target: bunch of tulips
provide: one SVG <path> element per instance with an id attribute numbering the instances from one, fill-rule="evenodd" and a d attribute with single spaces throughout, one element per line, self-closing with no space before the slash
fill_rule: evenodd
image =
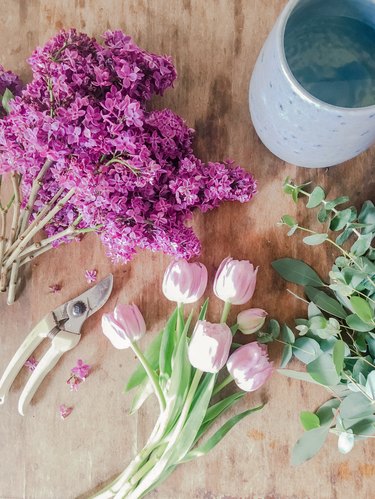
<path id="1" fill-rule="evenodd" d="M 249 409 L 228 419 L 212 436 L 202 443 L 202 438 L 211 425 L 245 395 L 260 388 L 273 373 L 273 363 L 269 362 L 266 346 L 253 342 L 241 346 L 232 342 L 233 336 L 237 330 L 247 334 L 256 332 L 263 326 L 267 313 L 260 309 L 249 309 L 239 313 L 236 324 L 231 327 L 226 324 L 231 305 L 243 305 L 250 300 L 255 290 L 257 271 L 249 261 L 238 261 L 228 257 L 221 264 L 215 276 L 214 294 L 224 302 L 220 324 L 206 321 L 208 299 L 204 302 L 195 326 L 191 327 L 194 310 L 186 319 L 184 313 L 184 305 L 196 302 L 203 296 L 207 285 L 207 269 L 202 263 L 189 263 L 183 260 L 172 262 L 165 272 L 162 289 L 167 299 L 177 303 L 177 307 L 163 330 L 153 341 L 144 354 L 137 343 L 146 333 L 145 321 L 136 304 L 119 304 L 112 313 L 102 315 L 102 327 L 105 335 L 117 349 L 131 348 L 139 359 L 140 364 L 127 383 L 127 390 L 137 388 L 132 407 L 133 412 L 138 409 L 150 394 L 154 393 L 159 401 L 160 413 L 153 430 L 146 444 L 125 470 L 111 483 L 94 497 L 103 498 L 127 498 L 138 499 L 144 496 L 169 476 L 178 465 L 204 455 L 216 445 L 237 422 L 263 406 Z M 242 390 L 220 399 L 218 395 L 232 380 Z M 218 374 L 226 367 L 228 373 L 224 378 Z"/>

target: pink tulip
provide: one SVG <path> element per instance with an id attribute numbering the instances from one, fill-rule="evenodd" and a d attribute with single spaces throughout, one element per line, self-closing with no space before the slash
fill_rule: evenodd
<path id="1" fill-rule="evenodd" d="M 268 361 L 267 346 L 254 342 L 245 345 L 237 349 L 229 358 L 227 364 L 227 369 L 240 389 L 248 392 L 255 391 L 263 385 L 271 375 L 274 369 L 273 366 L 273 362 Z"/>
<path id="2" fill-rule="evenodd" d="M 202 263 L 189 263 L 184 260 L 179 260 L 171 263 L 167 268 L 164 275 L 162 287 L 164 294 L 168 300 L 180 303 L 193 303 L 199 300 L 205 291 L 207 284 L 207 269 Z"/>
<path id="3" fill-rule="evenodd" d="M 252 334 L 260 330 L 263 325 L 268 314 L 264 310 L 257 308 L 245 310 L 239 313 L 237 317 L 237 321 L 238 329 L 244 334 Z"/>
<path id="4" fill-rule="evenodd" d="M 136 305 L 118 304 L 113 313 L 102 314 L 102 329 L 104 334 L 111 342 L 114 347 L 118 349 L 125 349 L 130 347 L 130 344 L 140 339 L 146 333 L 146 326 L 143 317 L 141 313 Z"/>
<path id="5" fill-rule="evenodd" d="M 258 267 L 255 269 L 253 265 L 247 260 L 235 260 L 230 257 L 223 260 L 216 274 L 214 284 L 214 292 L 217 297 L 226 302 L 236 305 L 241 305 L 249 301 L 253 295 L 255 289 Z"/>
<path id="6" fill-rule="evenodd" d="M 189 345 L 188 354 L 190 362 L 195 368 L 205 372 L 216 373 L 224 366 L 228 358 L 230 348 L 232 341 L 232 336 L 230 328 L 225 324 L 213 324 L 206 321 L 198 321 L 196 325 Z"/>

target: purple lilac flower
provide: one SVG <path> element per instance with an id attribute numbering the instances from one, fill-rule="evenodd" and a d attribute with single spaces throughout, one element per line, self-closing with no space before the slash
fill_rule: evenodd
<path id="1" fill-rule="evenodd" d="M 32 356 L 26 361 L 24 365 L 29 371 L 29 372 L 33 372 L 36 368 L 38 364 L 38 361 Z"/>
<path id="2" fill-rule="evenodd" d="M 96 282 L 97 278 L 97 270 L 93 269 L 91 270 L 86 270 L 85 272 L 85 276 L 86 280 L 89 284 L 92 283 Z"/>
<path id="3" fill-rule="evenodd" d="M 83 381 L 86 379 L 92 367 L 86 364 L 80 359 L 78 359 L 77 362 L 76 366 L 71 369 L 72 374 L 74 375 Z"/>
<path id="4" fill-rule="evenodd" d="M 102 45 L 86 35 L 72 30 L 61 32 L 32 54 L 29 60 L 34 77 L 20 96 L 15 98 L 10 115 L 0 122 L 0 152 L 2 157 L 0 173 L 17 169 L 22 175 L 22 189 L 25 201 L 30 192 L 33 181 L 47 159 L 53 162 L 44 179 L 35 204 L 35 213 L 48 203 L 61 186 L 76 193 L 45 229 L 49 237 L 65 229 L 80 215 L 79 228 L 95 228 L 113 261 L 128 262 L 139 248 L 159 251 L 188 259 L 200 253 L 200 243 L 192 228 L 187 225 L 195 208 L 203 212 L 216 208 L 223 201 L 248 202 L 256 192 L 256 183 L 251 175 L 243 169 L 230 163 L 203 162 L 194 155 L 192 145 L 194 131 L 172 110 L 149 111 L 146 105 L 153 95 L 162 93 L 173 85 L 177 73 L 170 59 L 141 50 L 128 36 L 119 31 L 104 33 Z"/>

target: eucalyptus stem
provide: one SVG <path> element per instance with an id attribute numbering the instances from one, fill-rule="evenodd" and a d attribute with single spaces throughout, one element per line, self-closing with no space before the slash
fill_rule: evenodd
<path id="1" fill-rule="evenodd" d="M 153 387 L 154 392 L 158 400 L 160 408 L 160 412 L 163 413 L 166 407 L 166 403 L 164 395 L 160 387 L 157 377 L 155 373 L 150 366 L 147 360 L 141 351 L 136 342 L 130 342 L 130 346 L 138 358 L 143 367 L 146 372 Z"/>
<path id="2" fill-rule="evenodd" d="M 231 307 L 231 303 L 229 302 L 225 302 L 221 317 L 220 322 L 221 323 L 226 323 Z"/>

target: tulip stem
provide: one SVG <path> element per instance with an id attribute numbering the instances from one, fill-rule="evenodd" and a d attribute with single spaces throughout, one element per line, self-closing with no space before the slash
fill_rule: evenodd
<path id="1" fill-rule="evenodd" d="M 183 325 L 184 319 L 184 304 L 182 303 L 178 303 L 177 308 L 177 338 L 181 338 L 180 337 L 183 331 L 184 323 Z"/>
<path id="2" fill-rule="evenodd" d="M 220 322 L 222 323 L 226 323 L 230 311 L 231 305 L 231 303 L 229 302 L 225 302 L 221 317 Z"/>
<path id="3" fill-rule="evenodd" d="M 166 405 L 166 401 L 158 381 L 157 375 L 154 372 L 138 346 L 135 342 L 130 342 L 131 347 L 134 352 L 135 353 L 146 372 L 153 387 L 155 394 L 158 399 L 160 407 L 160 412 L 164 412 Z"/>
<path id="4" fill-rule="evenodd" d="M 233 381 L 233 379 L 232 375 L 228 375 L 222 382 L 215 387 L 212 394 L 213 396 L 220 392 L 222 389 Z"/>

